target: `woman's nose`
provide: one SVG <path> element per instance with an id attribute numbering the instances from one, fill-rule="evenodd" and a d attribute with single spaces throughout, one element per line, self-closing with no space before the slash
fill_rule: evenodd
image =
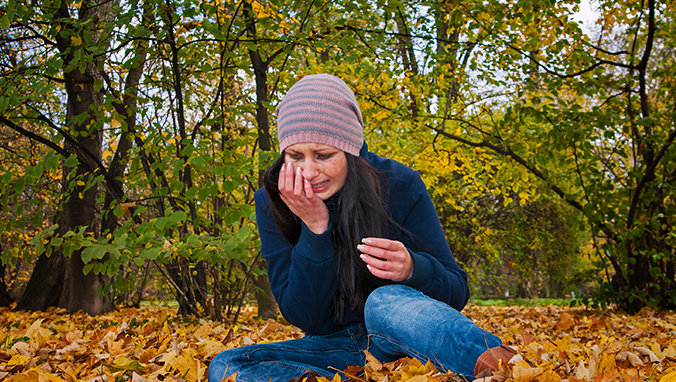
<path id="1" fill-rule="evenodd" d="M 319 173 L 317 164 L 312 160 L 306 160 L 304 164 L 302 169 L 303 173 L 303 177 L 307 179 L 307 180 L 311 180 L 315 178 Z"/>

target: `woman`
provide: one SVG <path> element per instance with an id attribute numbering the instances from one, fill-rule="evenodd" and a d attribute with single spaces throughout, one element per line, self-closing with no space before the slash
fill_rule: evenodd
<path id="1" fill-rule="evenodd" d="M 385 363 L 406 356 L 433 361 L 440 370 L 450 370 L 470 378 L 483 369 L 485 362 L 476 362 L 483 355 L 490 363 L 511 357 L 514 351 L 501 345 L 499 338 L 480 329 L 460 313 L 469 296 L 466 273 L 455 263 L 430 197 L 418 173 L 404 165 L 369 152 L 363 138 L 362 116 L 353 93 L 341 79 L 327 74 L 305 76 L 292 87 L 277 108 L 280 157 L 265 173 L 265 187 L 255 193 L 256 211 L 263 255 L 266 260 L 273 293 L 285 318 L 305 332 L 305 338 L 281 342 L 248 346 L 222 352 L 210 363 L 209 380 L 215 382 L 236 372 L 238 381 L 288 381 L 310 369 L 321 375 L 331 375 L 350 366 L 365 365 L 365 349 Z"/>

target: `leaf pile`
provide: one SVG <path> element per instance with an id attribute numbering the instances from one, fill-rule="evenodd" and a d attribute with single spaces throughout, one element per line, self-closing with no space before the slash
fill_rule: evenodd
<path id="1" fill-rule="evenodd" d="M 157 307 L 139 309 L 129 308 L 106 315 L 93 317 L 83 313 L 69 314 L 59 308 L 45 312 L 12 312 L 5 308 L 0 309 L 0 378 L 4 381 L 59 381 L 206 381 L 209 361 L 219 352 L 236 347 L 302 337 L 302 333 L 296 328 L 279 322 L 256 319 L 253 310 L 246 311 L 242 316 L 245 324 L 230 325 L 193 319 L 184 319 L 175 315 L 174 308 Z"/>
<path id="2" fill-rule="evenodd" d="M 512 380 L 518 382 L 537 381 L 542 382 L 566 380 L 571 381 L 643 381 L 676 382 L 676 314 L 672 312 L 656 312 L 646 309 L 635 315 L 621 314 L 612 310 L 602 311 L 587 310 L 583 308 L 566 308 L 554 306 L 540 307 L 483 307 L 471 306 L 463 312 L 481 327 L 500 336 L 505 343 L 517 346 L 523 357 L 537 366 L 532 368 L 526 362 L 513 362 L 494 376 L 493 381 Z"/>
<path id="3" fill-rule="evenodd" d="M 209 361 L 219 352 L 235 347 L 302 337 L 301 331 L 283 322 L 256 318 L 253 310 L 245 311 L 242 324 L 234 325 L 177 317 L 172 308 L 156 307 L 124 309 L 107 315 L 92 317 L 82 313 L 70 314 L 58 309 L 42 312 L 13 312 L 5 308 L 0 309 L 0 381 L 17 381 L 206 381 Z M 676 382 L 676 313 L 644 310 L 639 314 L 631 316 L 612 311 L 592 311 L 581 308 L 547 307 L 492 307 L 469 306 L 463 312 L 480 326 L 500 336 L 504 341 L 521 352 L 492 377 L 492 381 L 538 382 L 559 381 L 643 381 Z M 309 375 L 297 378 L 298 382 L 336 382 L 340 381 L 383 382 L 406 381 L 410 382 L 461 381 L 461 377 L 449 372 L 437 370 L 431 362 L 406 358 L 384 365 L 368 354 L 364 367 L 353 367 L 331 377 Z M 235 382 L 234 376 L 227 381 Z"/>

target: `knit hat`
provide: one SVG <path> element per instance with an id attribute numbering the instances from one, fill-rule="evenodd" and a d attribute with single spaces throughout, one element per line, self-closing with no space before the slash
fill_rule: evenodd
<path id="1" fill-rule="evenodd" d="M 342 80 L 337 77 L 327 74 L 307 75 L 293 85 L 276 109 L 278 125 L 278 136 L 280 152 L 290 145 L 298 143 L 320 143 L 337 148 L 355 156 L 359 156 L 359 152 L 363 144 L 363 125 L 361 113 L 353 92 Z"/>

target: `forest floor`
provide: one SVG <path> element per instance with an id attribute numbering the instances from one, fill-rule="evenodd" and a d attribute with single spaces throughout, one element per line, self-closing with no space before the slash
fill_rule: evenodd
<path id="1" fill-rule="evenodd" d="M 235 347 L 302 337 L 300 330 L 279 320 L 263 320 L 256 317 L 253 309 L 244 312 L 239 323 L 233 325 L 179 317 L 173 307 L 150 306 L 139 309 L 122 309 L 111 314 L 92 317 L 82 313 L 70 314 L 56 308 L 47 312 L 15 312 L 0 307 L 0 381 L 103 381 L 207 381 L 209 361 L 219 352 Z M 612 310 L 601 311 L 557 306 L 486 306 L 470 305 L 463 312 L 483 328 L 501 337 L 504 342 L 516 348 L 534 367 L 516 358 L 493 377 L 493 381 L 643 381 L 676 382 L 676 313 L 645 310 L 636 315 L 628 315 Z M 337 374 L 328 378 L 304 377 L 302 381 L 330 381 L 393 382 L 458 381 L 463 379 L 452 373 L 438 370 L 423 360 L 403 359 L 390 364 L 382 364 L 369 357 L 365 366 L 344 371 L 343 377 Z M 235 382 L 234 376 L 225 380 Z"/>

